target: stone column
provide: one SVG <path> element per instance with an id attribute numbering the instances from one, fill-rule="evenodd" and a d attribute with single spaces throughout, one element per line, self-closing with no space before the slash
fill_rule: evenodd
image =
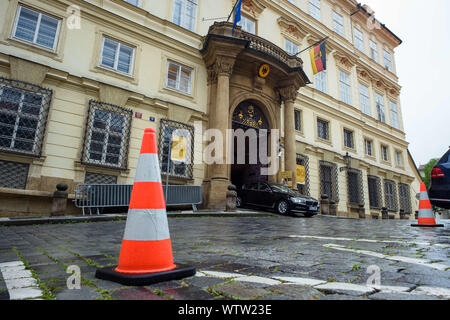
<path id="1" fill-rule="evenodd" d="M 225 209 L 226 205 L 226 199 L 227 189 L 230 182 L 228 176 L 228 166 L 226 162 L 228 150 L 227 139 L 226 133 L 229 125 L 229 90 L 230 77 L 234 66 L 235 58 L 224 56 L 217 56 L 214 66 L 214 70 L 217 77 L 217 86 L 215 100 L 215 104 L 210 112 L 215 114 L 210 121 L 210 129 L 218 129 L 222 134 L 223 140 L 222 159 L 222 163 L 216 163 L 211 165 L 210 172 L 210 189 L 208 193 L 207 206 L 213 209 Z"/>
<path id="2" fill-rule="evenodd" d="M 279 89 L 282 100 L 284 103 L 284 135 L 285 157 L 285 171 L 292 171 L 292 176 L 295 180 L 296 170 L 296 146 L 295 129 L 294 106 L 296 100 L 297 94 L 297 88 L 293 85 L 287 87 Z"/>

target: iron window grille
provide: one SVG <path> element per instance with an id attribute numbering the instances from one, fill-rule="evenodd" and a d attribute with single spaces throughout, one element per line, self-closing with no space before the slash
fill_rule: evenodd
<path id="1" fill-rule="evenodd" d="M 24 154 L 36 157 L 41 157 L 43 143 L 50 105 L 52 98 L 53 91 L 30 83 L 0 77 L 0 150 L 10 152 Z"/>
<path id="2" fill-rule="evenodd" d="M 0 160 L 0 187 L 5 188 L 24 189 L 26 188 L 27 180 L 29 169 L 29 164 L 13 162 Z"/>
<path id="3" fill-rule="evenodd" d="M 194 143 L 194 127 L 180 122 L 166 119 L 160 119 L 159 142 L 159 158 L 162 175 L 167 175 L 170 143 L 173 134 L 175 130 L 181 130 L 187 139 L 186 162 L 187 163 L 170 161 L 170 166 L 168 172 L 169 177 L 192 179 L 193 177 L 193 165 Z"/>
<path id="4" fill-rule="evenodd" d="M 309 166 L 309 157 L 305 155 L 297 154 L 296 157 L 296 161 L 297 165 L 300 165 L 305 167 L 305 184 L 303 185 L 297 184 L 298 190 L 302 195 L 306 195 L 308 196 L 310 195 Z"/>
<path id="5" fill-rule="evenodd" d="M 399 197 L 400 206 L 400 210 L 404 210 L 402 211 L 407 214 L 411 214 L 412 212 L 411 200 L 410 193 L 410 186 L 406 184 L 399 183 L 398 187 Z"/>
<path id="6" fill-rule="evenodd" d="M 368 186 L 369 196 L 370 208 L 373 209 L 381 209 L 382 207 L 382 202 L 381 183 L 381 179 L 378 177 L 369 175 L 368 178 Z"/>
<path id="7" fill-rule="evenodd" d="M 356 205 L 364 205 L 364 193 L 363 188 L 362 171 L 357 169 L 351 168 L 347 170 L 347 176 L 348 196 L 348 200 L 349 204 Z"/>
<path id="8" fill-rule="evenodd" d="M 327 195 L 329 200 L 339 203 L 338 176 L 337 164 L 331 162 L 325 161 L 320 161 L 320 177 L 321 195 Z"/>
<path id="9" fill-rule="evenodd" d="M 385 205 L 388 210 L 392 212 L 397 212 L 398 210 L 398 205 L 396 188 L 396 184 L 394 181 L 388 180 L 384 180 L 385 196 Z"/>
<path id="10" fill-rule="evenodd" d="M 99 173 L 86 172 L 85 177 L 85 179 L 84 183 L 87 184 L 117 184 L 117 176 L 112 175 L 98 174 Z"/>
<path id="11" fill-rule="evenodd" d="M 128 167 L 128 154 L 132 115 L 132 111 L 125 108 L 107 103 L 89 100 L 89 109 L 86 124 L 84 143 L 82 153 L 81 162 L 85 164 L 107 167 L 124 170 Z"/>

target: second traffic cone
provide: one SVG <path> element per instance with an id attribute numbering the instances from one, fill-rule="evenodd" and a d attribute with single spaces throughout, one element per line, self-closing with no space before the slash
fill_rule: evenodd
<path id="1" fill-rule="evenodd" d="M 418 224 L 412 224 L 413 227 L 445 227 L 441 224 L 436 224 L 434 213 L 432 209 L 431 203 L 428 196 L 426 187 L 425 183 L 421 182 L 420 191 L 419 205 Z"/>
<path id="2" fill-rule="evenodd" d="M 156 143 L 156 135 L 154 129 L 146 129 L 144 135 L 134 183 L 131 195 L 128 214 L 121 249 L 118 266 L 114 268 L 104 268 L 96 270 L 96 277 L 102 279 L 116 282 L 127 285 L 144 285 L 188 277 L 195 274 L 195 268 L 187 266 L 181 266 L 174 264 L 165 203 L 161 179 Z"/>

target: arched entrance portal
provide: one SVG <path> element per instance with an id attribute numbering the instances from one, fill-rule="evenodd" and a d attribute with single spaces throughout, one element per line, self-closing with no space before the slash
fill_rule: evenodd
<path id="1" fill-rule="evenodd" d="M 268 120 L 260 108 L 250 99 L 239 104 L 234 111 L 232 116 L 233 144 L 232 148 L 233 162 L 231 165 L 230 179 L 232 184 L 240 188 L 243 184 L 255 182 L 267 182 L 270 178 L 266 175 L 261 174 L 261 168 L 267 167 L 270 144 L 270 128 Z"/>

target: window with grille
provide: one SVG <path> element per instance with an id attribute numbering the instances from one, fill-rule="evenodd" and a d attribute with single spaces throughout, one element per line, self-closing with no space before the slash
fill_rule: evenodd
<path id="1" fill-rule="evenodd" d="M 399 194 L 400 210 L 402 210 L 407 214 L 411 214 L 412 212 L 411 200 L 410 193 L 410 186 L 406 184 L 399 183 Z"/>
<path id="2" fill-rule="evenodd" d="M 101 56 L 101 66 L 120 72 L 130 75 L 133 73 L 134 57 L 135 52 L 135 48 L 122 43 L 112 39 L 104 37 L 103 40 Z"/>
<path id="3" fill-rule="evenodd" d="M 374 41 L 370 40 L 369 45 L 370 43 L 370 50 L 371 58 L 376 62 L 378 62 L 378 52 L 377 45 Z"/>
<path id="4" fill-rule="evenodd" d="M 325 140 L 329 140 L 329 123 L 326 121 L 319 119 L 317 119 L 317 126 L 318 134 L 318 138 Z"/>
<path id="5" fill-rule="evenodd" d="M 353 131 L 352 131 L 345 129 L 344 130 L 344 143 L 345 147 L 352 149 L 354 149 Z"/>
<path id="6" fill-rule="evenodd" d="M 85 137 L 82 155 L 82 163 L 121 169 L 126 169 L 128 161 L 128 151 L 131 127 L 132 111 L 118 106 L 93 100 L 89 101 L 89 110 L 87 120 Z"/>
<path id="7" fill-rule="evenodd" d="M 395 102 L 390 101 L 390 105 L 391 119 L 391 123 L 394 128 L 398 129 L 399 127 L 398 115 L 397 110 L 397 106 Z"/>
<path id="8" fill-rule="evenodd" d="M 57 45 L 57 40 L 59 32 L 61 20 L 48 15 L 23 6 L 19 6 L 13 34 L 14 38 L 22 40 L 48 49 L 55 50 Z"/>
<path id="9" fill-rule="evenodd" d="M 192 90 L 192 69 L 182 66 L 174 62 L 168 60 L 167 80 L 167 84 L 166 82 L 167 87 L 189 94 L 191 94 Z"/>
<path id="10" fill-rule="evenodd" d="M 350 79 L 350 75 L 345 72 L 341 70 L 339 71 L 339 75 L 340 91 L 341 101 L 347 104 L 351 105 L 351 96 Z"/>
<path id="11" fill-rule="evenodd" d="M 320 161 L 319 168 L 320 172 L 320 185 L 321 195 L 327 195 L 330 201 L 339 202 L 338 187 L 337 164 L 325 161 Z"/>
<path id="12" fill-rule="evenodd" d="M 90 172 L 86 172 L 85 176 L 85 180 L 84 183 L 87 184 L 117 184 L 117 176 L 111 175 L 102 174 Z"/>
<path id="13" fill-rule="evenodd" d="M 309 0 L 309 14 L 314 18 L 319 21 L 321 21 L 321 5 L 320 0 Z"/>
<path id="14" fill-rule="evenodd" d="M 393 181 L 389 180 L 385 180 L 384 184 L 385 192 L 385 205 L 388 210 L 393 212 L 397 212 L 398 211 L 398 207 L 396 189 L 396 183 Z"/>
<path id="15" fill-rule="evenodd" d="M 192 126 L 182 123 L 166 119 L 161 119 L 159 134 L 159 154 L 161 170 L 161 175 L 166 175 L 168 170 L 169 176 L 192 179 L 193 175 L 193 164 L 194 142 L 194 129 Z M 170 165 L 168 168 L 169 158 L 169 153 L 171 149 L 172 137 L 176 130 L 177 135 L 181 135 L 186 138 L 186 162 L 170 161 Z"/>
<path id="16" fill-rule="evenodd" d="M 26 188 L 27 180 L 29 169 L 29 164 L 13 162 L 0 160 L 0 187 L 5 188 L 24 189 Z"/>
<path id="17" fill-rule="evenodd" d="M 343 16 L 333 11 L 333 17 L 334 31 L 341 36 L 344 37 L 344 29 L 343 20 Z"/>
<path id="18" fill-rule="evenodd" d="M 368 178 L 368 188 L 369 196 L 370 208 L 373 209 L 381 209 L 382 205 L 381 190 L 381 179 L 378 177 L 369 175 Z"/>
<path id="19" fill-rule="evenodd" d="M 309 157 L 304 155 L 298 154 L 296 156 L 296 165 L 300 165 L 305 167 L 305 184 L 301 185 L 302 184 L 297 184 L 297 188 L 299 192 L 303 195 L 310 195 L 310 189 L 309 184 L 310 186 L 309 177 Z"/>
<path id="20" fill-rule="evenodd" d="M 360 94 L 361 110 L 363 113 L 370 116 L 371 114 L 370 105 L 369 92 L 369 88 L 366 86 L 362 84 L 360 84 Z"/>
<path id="21" fill-rule="evenodd" d="M 297 131 L 301 131 L 301 112 L 299 110 L 295 110 L 294 113 L 295 129 Z"/>
<path id="22" fill-rule="evenodd" d="M 362 182 L 362 172 L 359 170 L 353 169 L 349 169 L 347 172 L 348 199 L 349 204 L 358 205 L 363 205 L 364 203 L 363 189 Z"/>
<path id="23" fill-rule="evenodd" d="M 354 44 L 357 49 L 363 52 L 364 52 L 364 44 L 363 33 L 359 30 L 355 28 L 354 29 Z"/>
<path id="24" fill-rule="evenodd" d="M 315 89 L 316 89 L 326 94 L 327 90 L 326 71 L 324 70 L 314 75 L 314 81 Z"/>
<path id="25" fill-rule="evenodd" d="M 285 39 L 285 51 L 290 55 L 296 55 L 299 51 L 298 45 L 297 45 L 289 40 L 287 39 Z"/>
<path id="26" fill-rule="evenodd" d="M 172 22 L 184 28 L 195 32 L 196 28 L 196 18 L 197 12 L 198 0 L 174 0 L 174 5 Z"/>
<path id="27" fill-rule="evenodd" d="M 52 97 L 52 90 L 42 88 L 42 87 L 20 81 L 13 80 L 4 78 L 0 78 L 0 150 L 18 153 L 27 154 L 31 156 L 41 156 L 43 140 L 45 133 L 45 129 Z"/>
<path id="28" fill-rule="evenodd" d="M 384 97 L 381 95 L 377 93 L 375 93 L 375 97 L 376 103 L 378 120 L 384 123 L 386 123 L 385 114 L 384 101 Z"/>

